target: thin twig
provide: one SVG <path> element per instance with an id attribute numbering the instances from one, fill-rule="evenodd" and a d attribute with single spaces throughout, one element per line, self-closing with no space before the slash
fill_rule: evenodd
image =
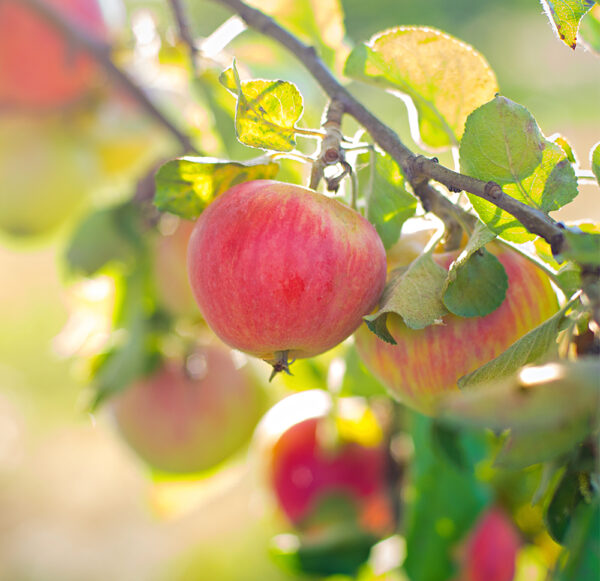
<path id="1" fill-rule="evenodd" d="M 127 91 L 146 112 L 152 118 L 166 129 L 180 144 L 184 152 L 193 152 L 195 149 L 188 136 L 171 122 L 156 106 L 142 89 L 129 75 L 114 64 L 111 58 L 111 51 L 110 46 L 101 40 L 85 33 L 69 16 L 56 9 L 45 0 L 21 0 L 46 19 L 50 24 L 58 29 L 65 37 L 74 42 L 100 65 L 114 81 Z"/>
<path id="2" fill-rule="evenodd" d="M 337 80 L 318 56 L 314 47 L 305 44 L 279 25 L 270 17 L 239 0 L 213 0 L 228 7 L 240 16 L 248 26 L 275 40 L 294 54 L 311 74 L 330 98 L 343 103 L 345 112 L 355 118 L 371 135 L 376 144 L 389 154 L 400 166 L 409 178 L 418 196 L 426 192 L 428 209 L 439 215 L 447 214 L 450 210 L 448 204 L 455 205 L 425 182 L 432 178 L 454 191 L 466 191 L 484 199 L 503 209 L 515 217 L 531 232 L 540 236 L 552 245 L 554 251 L 559 252 L 564 246 L 564 237 L 560 226 L 545 214 L 510 197 L 496 184 L 475 179 L 452 171 L 436 162 L 423 156 L 417 156 L 405 146 L 396 133 L 381 121 L 365 107 Z"/>
<path id="3" fill-rule="evenodd" d="M 186 11 L 181 0 L 169 0 L 170 5 L 176 21 L 180 39 L 187 45 L 190 56 L 192 69 L 195 76 L 197 73 L 197 57 L 199 52 L 190 29 L 189 23 Z"/>

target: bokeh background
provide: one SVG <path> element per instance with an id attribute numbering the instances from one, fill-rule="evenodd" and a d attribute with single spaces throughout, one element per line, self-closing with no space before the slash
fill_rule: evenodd
<path id="1" fill-rule="evenodd" d="M 65 331 L 79 292 L 63 267 L 64 246 L 78 215 L 73 216 L 53 237 L 25 242 L 4 236 L 0 241 L 0 580 L 5 581 L 169 581 L 188 580 L 274 581 L 297 578 L 282 572 L 269 559 L 267 548 L 271 536 L 287 528 L 256 476 L 256 458 L 251 447 L 202 480 L 171 483 L 152 479 L 147 470 L 120 441 L 108 413 L 89 414 L 84 370 L 70 354 L 78 340 Z M 347 46 L 392 26 L 413 24 L 437 27 L 471 44 L 485 56 L 496 73 L 503 94 L 529 108 L 546 135 L 559 132 L 569 139 L 584 168 L 590 148 L 600 137 L 600 58 L 580 47 L 573 51 L 557 40 L 538 2 L 531 0 L 457 0 L 450 3 L 444 0 L 343 0 Z M 176 69 L 166 76 L 149 66 L 158 58 L 168 65 L 175 31 L 166 0 L 105 0 L 104 7 L 112 27 L 117 58 L 133 66 L 162 108 L 183 123 L 191 114 L 203 148 L 210 154 L 221 154 L 224 148 L 210 131 L 202 133 L 204 114 L 201 107 L 182 113 L 177 92 L 181 76 Z M 159 126 L 135 112 L 115 139 L 96 140 L 108 154 L 98 173 L 89 172 L 85 183 L 88 210 L 128 196 L 151 162 L 178 154 L 177 145 Z M 306 100 L 305 126 L 316 127 L 325 101 L 312 80 L 292 57 L 252 32 L 243 33 L 227 48 L 244 70 L 256 76 L 296 81 Z M 390 123 L 413 148 L 402 102 L 368 87 L 353 86 L 354 93 Z M 225 10 L 206 0 L 188 1 L 194 36 L 207 37 L 231 15 Z M 282 15 L 302 33 L 311 2 L 290 0 L 255 0 L 255 6 Z M 597 186 L 583 186 L 579 198 L 558 213 L 563 220 L 600 218 Z M 85 121 L 95 132 L 111 134 L 121 113 L 108 111 L 101 118 Z M 295 385 L 279 384 L 275 390 L 277 397 L 291 390 L 312 388 L 310 374 L 299 373 Z M 255 154 L 231 143 L 226 148 L 242 159 Z M 0 117 L 0 136 L 11 123 L 4 112 Z M 126 141 L 132 144 L 122 153 L 110 154 Z M 101 293 L 86 300 L 102 302 Z M 77 126 L 62 129 L 77 134 Z"/>

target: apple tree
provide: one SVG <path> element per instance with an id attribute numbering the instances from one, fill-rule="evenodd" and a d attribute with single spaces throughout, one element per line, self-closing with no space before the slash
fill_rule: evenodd
<path id="1" fill-rule="evenodd" d="M 0 230 L 8 245 L 43 244 L 64 236 L 64 267 L 73 286 L 100 279 L 109 285 L 109 324 L 102 341 L 84 341 L 66 351 L 86 369 L 90 410 L 111 413 L 124 439 L 158 478 L 191 478 L 220 468 L 253 439 L 263 478 L 288 529 L 271 542 L 271 558 L 292 578 L 508 581 L 514 579 L 591 580 L 600 576 L 600 225 L 583 213 L 575 223 L 551 215 L 578 198 L 582 187 L 599 189 L 600 143 L 581 153 L 500 86 L 494 70 L 477 48 L 433 26 L 399 22 L 351 46 L 344 34 L 343 1 L 265 3 L 236 0 L 137 2 L 157 12 L 157 21 L 144 12 L 124 26 L 135 4 L 89 0 L 0 0 Z M 541 2 L 558 44 L 600 53 L 600 4 L 591 0 Z M 195 30 L 205 8 L 211 32 L 201 37 Z"/>

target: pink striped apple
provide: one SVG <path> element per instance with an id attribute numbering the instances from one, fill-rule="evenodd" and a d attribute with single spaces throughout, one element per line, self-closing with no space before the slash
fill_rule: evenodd
<path id="1" fill-rule="evenodd" d="M 365 365 L 388 389 L 395 398 L 408 406 L 428 415 L 435 415 L 436 405 L 445 393 L 457 389 L 458 379 L 496 357 L 522 336 L 543 322 L 557 311 L 558 307 L 556 296 L 546 276 L 538 267 L 516 252 L 491 243 L 486 249 L 495 254 L 507 271 L 508 287 L 504 301 L 494 312 L 482 317 L 464 318 L 451 314 L 445 315 L 443 324 L 429 326 L 418 331 L 408 328 L 397 314 L 388 314 L 387 326 L 397 344 L 393 345 L 383 341 L 366 328 L 360 328 L 355 336 L 358 353 Z M 447 269 L 458 253 L 433 254 L 435 260 Z"/>
<path id="2" fill-rule="evenodd" d="M 210 345 L 196 351 L 186 367 L 180 360 L 168 360 L 150 377 L 141 379 L 112 399 L 112 410 L 120 433 L 133 450 L 150 466 L 161 471 L 173 473 L 192 473 L 212 468 L 235 453 L 249 440 L 264 409 L 264 394 L 259 385 L 243 369 L 237 369 L 229 351 L 223 346 Z"/>
<path id="3" fill-rule="evenodd" d="M 327 351 L 351 335 L 362 322 L 362 317 L 374 308 L 385 284 L 386 264 L 384 247 L 373 226 L 355 211 L 340 202 L 303 187 L 269 180 L 257 180 L 236 185 L 212 202 L 199 218 L 192 234 L 188 250 L 188 270 L 193 291 L 206 322 L 226 344 L 272 363 L 275 371 L 287 370 L 288 358 L 305 358 Z"/>

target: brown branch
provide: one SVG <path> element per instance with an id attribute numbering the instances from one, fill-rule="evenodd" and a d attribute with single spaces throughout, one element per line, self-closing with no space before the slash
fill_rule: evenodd
<path id="1" fill-rule="evenodd" d="M 109 45 L 99 39 L 87 34 L 67 15 L 54 8 L 45 0 L 20 0 L 42 16 L 53 26 L 59 30 L 65 37 L 74 42 L 94 59 L 118 85 L 122 87 L 146 112 L 152 118 L 172 135 L 180 144 L 184 152 L 194 152 L 195 149 L 188 136 L 171 122 L 156 106 L 143 90 L 129 75 L 114 64 L 111 58 L 111 49 Z"/>
<path id="2" fill-rule="evenodd" d="M 466 191 L 484 199 L 503 209 L 515 217 L 531 232 L 540 236 L 550 243 L 555 252 L 560 252 L 564 245 L 564 238 L 560 226 L 545 214 L 516 200 L 504 193 L 499 185 L 462 175 L 442 166 L 435 161 L 415 154 L 403 144 L 397 134 L 374 115 L 344 87 L 337 80 L 318 56 L 314 48 L 303 43 L 279 25 L 270 17 L 239 0 L 213 0 L 228 7 L 240 16 L 248 26 L 275 40 L 294 54 L 311 74 L 330 98 L 343 103 L 345 112 L 355 118 L 371 135 L 376 144 L 390 155 L 401 167 L 428 210 L 442 217 L 462 212 L 451 201 L 426 183 L 430 179 L 434 179 L 453 191 Z"/>
<path id="3" fill-rule="evenodd" d="M 176 20 L 180 39 L 187 45 L 190 56 L 192 69 L 195 75 L 197 72 L 197 61 L 198 49 L 194 41 L 192 33 L 191 34 L 188 18 L 182 0 L 169 0 L 170 6 Z"/>

